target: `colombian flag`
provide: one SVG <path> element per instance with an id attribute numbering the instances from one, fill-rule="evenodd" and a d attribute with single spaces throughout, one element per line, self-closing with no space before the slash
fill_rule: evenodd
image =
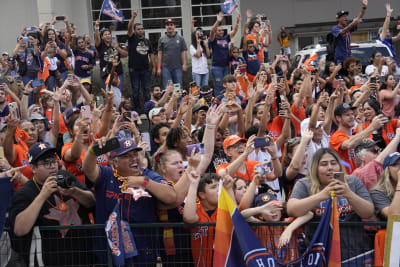
<path id="1" fill-rule="evenodd" d="M 330 226 L 332 230 L 332 233 L 330 249 L 329 260 L 328 267 L 337 267 L 341 266 L 341 257 L 340 240 L 339 219 L 339 214 L 336 203 L 336 199 L 332 199 L 332 211 L 330 221 Z"/>

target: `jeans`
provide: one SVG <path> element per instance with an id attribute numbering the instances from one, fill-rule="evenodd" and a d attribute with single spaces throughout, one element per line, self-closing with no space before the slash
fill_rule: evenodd
<path id="1" fill-rule="evenodd" d="M 223 67 L 215 66 L 211 66 L 211 73 L 213 78 L 214 84 L 214 96 L 218 96 L 223 89 L 222 82 L 223 77 L 229 74 L 229 66 Z"/>
<path id="2" fill-rule="evenodd" d="M 151 71 L 149 70 L 136 71 L 132 69 L 130 71 L 130 76 L 132 91 L 132 96 L 135 108 L 138 113 L 141 113 L 143 110 L 143 106 L 141 103 L 144 103 L 150 100 L 150 93 L 151 75 Z M 143 93 L 144 101 L 142 102 L 140 100 L 140 95 L 141 87 Z"/>
<path id="3" fill-rule="evenodd" d="M 173 81 L 173 83 L 180 83 L 182 86 L 182 68 L 173 69 L 169 69 L 165 67 L 162 67 L 162 79 L 163 89 L 165 89 L 167 85 L 169 79 Z"/>
<path id="4" fill-rule="evenodd" d="M 196 84 L 199 88 L 205 86 L 209 85 L 208 84 L 209 77 L 209 73 L 203 74 L 198 74 L 193 72 L 192 74 L 193 80 L 194 82 L 195 80 Z"/>

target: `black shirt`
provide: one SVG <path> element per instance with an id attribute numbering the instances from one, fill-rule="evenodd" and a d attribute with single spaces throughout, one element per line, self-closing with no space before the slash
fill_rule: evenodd
<path id="1" fill-rule="evenodd" d="M 99 53 L 100 63 L 100 73 L 102 78 L 104 78 L 108 75 L 111 70 L 112 63 L 112 59 L 116 56 L 120 58 L 122 57 L 121 56 L 117 50 L 111 46 L 112 45 L 108 46 L 102 41 L 101 40 L 100 46 L 96 47 Z M 117 73 L 119 75 L 123 73 L 122 64 L 120 63 L 115 70 Z"/>
<path id="2" fill-rule="evenodd" d="M 129 64 L 129 68 L 132 69 L 139 71 L 145 70 L 149 69 L 149 55 L 154 53 L 154 51 L 149 40 L 145 38 L 138 38 L 134 33 L 128 40 L 128 46 Z"/>

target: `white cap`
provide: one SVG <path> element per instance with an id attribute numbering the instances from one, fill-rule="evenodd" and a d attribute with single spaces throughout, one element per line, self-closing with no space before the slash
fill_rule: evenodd
<path id="1" fill-rule="evenodd" d="M 307 129 L 308 129 L 310 120 L 310 118 L 308 118 L 304 119 L 301 123 L 301 132 Z M 325 122 L 323 121 L 317 121 L 316 125 L 316 129 L 317 128 L 321 126 L 324 125 Z"/>

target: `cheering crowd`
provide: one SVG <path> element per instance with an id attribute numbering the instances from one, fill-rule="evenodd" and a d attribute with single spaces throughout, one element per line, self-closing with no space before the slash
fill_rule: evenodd
<path id="1" fill-rule="evenodd" d="M 392 44 L 400 39 L 400 31 L 391 37 L 389 27 L 392 8 L 386 3 L 386 17 L 377 39 L 389 48 L 394 57 L 384 57 L 377 51 L 372 52 L 370 65 L 363 67 L 350 51 L 351 35 L 367 10 L 368 0 L 362 0 L 360 14 L 349 23 L 347 10 L 336 13 L 337 25 L 333 27 L 334 51 L 316 64 L 291 65 L 290 34 L 283 26 L 275 40 L 272 35 L 272 24 L 264 14 L 253 15 L 249 9 L 244 20 L 238 13 L 231 31 L 225 32 L 222 26 L 224 15 L 220 12 L 209 34 L 193 25 L 190 46 L 175 30 L 176 23 L 172 18 L 165 21 L 166 34 L 160 38 L 156 49 L 146 37 L 143 25 L 135 20 L 139 11 L 133 11 L 129 21 L 126 44 L 119 44 L 108 28 L 100 28 L 100 20 L 95 22 L 94 43 L 89 35 L 77 36 L 77 30 L 64 15 L 35 27 L 25 27 L 18 37 L 15 49 L 9 52 L 3 51 L 0 63 L 0 169 L 4 188 L 9 187 L 10 193 L 2 207 L 9 215 L 0 223 L 10 230 L 3 232 L 2 240 L 11 240 L 11 266 L 43 266 L 89 266 L 107 262 L 107 255 L 99 252 L 108 247 L 104 230 L 96 232 L 95 238 L 86 230 L 37 231 L 34 226 L 105 224 L 118 203 L 120 218 L 128 223 L 183 222 L 188 224 L 186 228 L 137 229 L 131 230 L 139 254 L 125 260 L 126 266 L 153 266 L 158 262 L 168 266 L 212 266 L 215 227 L 189 225 L 194 223 L 215 222 L 218 211 L 218 189 L 220 180 L 249 222 L 292 222 L 283 232 L 277 233 L 280 239 L 268 238 L 269 226 L 254 227 L 254 232 L 271 253 L 283 261 L 293 260 L 301 254 L 301 242 L 307 246 L 313 236 L 315 226 L 299 227 L 309 221 L 320 221 L 332 192 L 336 197 L 341 221 L 386 221 L 389 215 L 400 214 L 400 154 L 398 150 L 400 139 L 400 66 Z M 373 249 L 373 240 L 363 227 L 341 227 L 342 259 L 346 260 Z M 98 63 L 103 89 L 95 91 L 92 77 Z M 36 259 L 32 235 L 41 236 L 42 255 Z M 270 43 L 278 41 L 282 52 L 274 56 L 268 50 Z M 188 73 L 191 60 L 192 81 L 188 86 L 182 83 L 183 74 Z M 233 42 L 234 36 L 242 35 L 240 45 Z M 127 57 L 128 68 L 122 67 L 121 58 Z M 123 86 L 131 88 L 129 96 L 123 93 Z M 354 236 L 352 242 L 343 243 L 346 236 Z M 129 71 L 130 80 L 124 80 L 124 71 Z M 55 30 L 54 24 L 66 26 L 60 30 Z"/>

